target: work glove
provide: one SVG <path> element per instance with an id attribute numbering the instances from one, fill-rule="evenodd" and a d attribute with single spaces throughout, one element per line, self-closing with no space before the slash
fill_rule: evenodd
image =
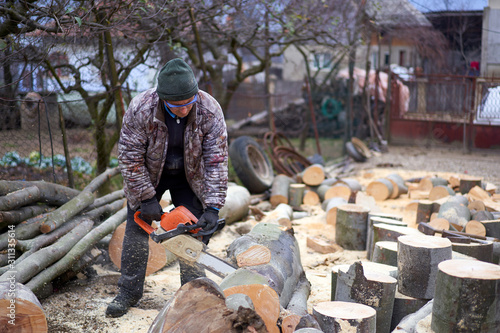
<path id="1" fill-rule="evenodd" d="M 198 225 L 204 230 L 212 230 L 217 226 L 217 222 L 219 217 L 219 213 L 218 210 L 212 207 L 207 207 L 204 212 L 198 221 Z"/>
<path id="2" fill-rule="evenodd" d="M 141 202 L 140 211 L 141 211 L 140 218 L 146 222 L 150 224 L 153 220 L 158 221 L 160 221 L 163 211 L 156 197 L 152 197 L 152 198 L 145 200 Z"/>

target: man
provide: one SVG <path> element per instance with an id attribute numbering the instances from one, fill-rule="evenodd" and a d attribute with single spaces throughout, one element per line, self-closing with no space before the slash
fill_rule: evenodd
<path id="1" fill-rule="evenodd" d="M 222 110 L 216 100 L 204 91 L 199 90 L 195 77 L 189 65 L 180 59 L 173 59 L 165 64 L 159 73 L 157 89 L 149 89 L 134 98 L 124 116 L 118 147 L 118 156 L 128 204 L 127 221 L 121 261 L 121 276 L 118 282 L 119 293 L 109 305 L 106 311 L 107 316 L 116 317 L 121 316 L 142 297 L 148 256 L 148 234 L 135 223 L 133 216 L 136 211 L 140 209 L 142 219 L 151 224 L 152 220 L 160 220 L 162 209 L 158 202 L 165 191 L 169 189 L 174 206 L 184 206 L 194 214 L 206 230 L 211 230 L 217 225 L 218 211 L 224 204 L 227 188 L 228 173 L 227 168 L 227 132 Z M 204 270 L 180 261 L 181 285 L 204 274 Z M 203 240 L 207 244 L 209 237 L 205 236 Z"/>

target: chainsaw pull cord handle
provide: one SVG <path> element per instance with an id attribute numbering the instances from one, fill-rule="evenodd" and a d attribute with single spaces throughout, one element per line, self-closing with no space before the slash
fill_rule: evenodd
<path id="1" fill-rule="evenodd" d="M 143 220 L 139 217 L 140 213 L 140 211 L 136 211 L 138 212 L 135 212 L 134 217 L 135 222 L 145 231 L 149 234 L 153 233 L 156 229 L 155 229 L 150 225 L 148 224 Z"/>

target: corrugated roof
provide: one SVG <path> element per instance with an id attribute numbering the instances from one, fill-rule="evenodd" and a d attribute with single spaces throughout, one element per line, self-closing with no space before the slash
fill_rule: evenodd
<path id="1" fill-rule="evenodd" d="M 378 25 L 387 26 L 432 26 L 425 16 L 419 11 L 407 0 L 369 0 L 369 7 L 368 12 Z"/>

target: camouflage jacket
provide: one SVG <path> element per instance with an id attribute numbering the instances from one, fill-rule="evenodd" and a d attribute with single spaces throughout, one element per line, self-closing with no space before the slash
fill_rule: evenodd
<path id="1" fill-rule="evenodd" d="M 164 165 L 168 142 L 168 130 L 165 123 L 164 112 L 160 105 L 160 100 L 154 88 L 146 91 L 133 98 L 124 116 L 118 147 L 118 159 L 124 181 L 124 189 L 130 208 L 138 209 L 141 201 L 151 198 L 156 194 L 155 189 L 159 183 Z M 219 208 L 224 205 L 227 190 L 228 174 L 227 132 L 222 110 L 217 101 L 201 89 L 198 93 L 198 98 L 188 115 L 184 136 L 184 161 L 186 176 L 190 186 L 205 208 L 209 206 Z"/>

